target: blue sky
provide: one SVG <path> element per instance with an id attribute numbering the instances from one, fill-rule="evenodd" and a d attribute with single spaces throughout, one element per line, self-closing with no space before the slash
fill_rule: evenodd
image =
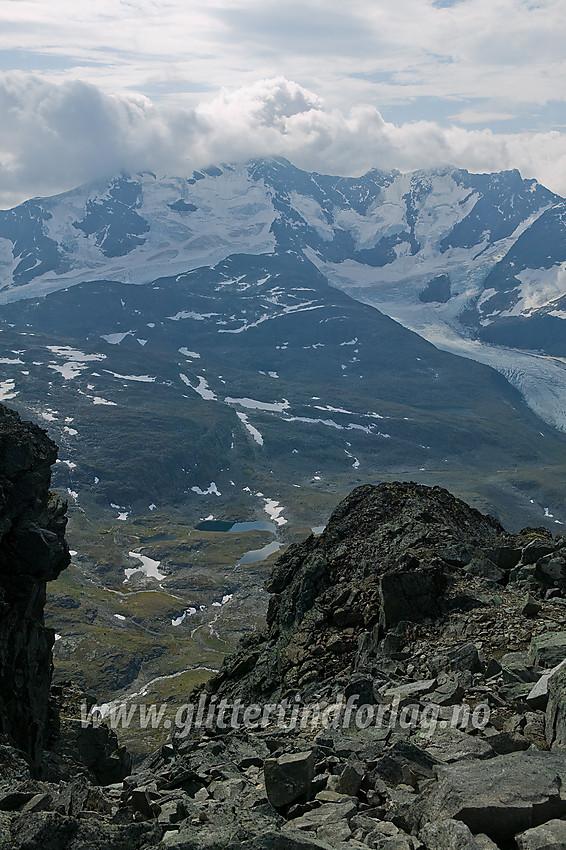
<path id="1" fill-rule="evenodd" d="M 52 193 L 120 169 L 181 174 L 208 163 L 282 153 L 303 167 L 337 173 L 360 173 L 372 167 L 406 170 L 450 164 L 481 171 L 515 167 L 566 195 L 566 3 L 562 0 L 352 0 L 347 4 L 333 0 L 215 0 L 98 0 L 97 4 L 70 0 L 4 0 L 0 7 L 0 206 L 8 206 L 28 196 Z"/>

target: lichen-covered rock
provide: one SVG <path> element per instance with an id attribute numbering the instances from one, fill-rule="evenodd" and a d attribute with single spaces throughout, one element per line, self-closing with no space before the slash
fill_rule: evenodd
<path id="1" fill-rule="evenodd" d="M 415 807 L 415 815 L 422 828 L 443 819 L 454 819 L 465 823 L 473 833 L 484 833 L 497 842 L 513 839 L 516 834 L 549 820 L 566 816 L 566 794 L 563 789 L 566 781 L 566 764 L 561 756 L 545 752 L 530 751 L 513 753 L 486 761 L 460 762 L 442 770 L 437 781 L 430 784 L 423 792 Z"/>
<path id="2" fill-rule="evenodd" d="M 554 819 L 542 825 L 529 830 L 517 836 L 517 844 L 518 850 L 562 850 L 566 845 L 566 821 Z"/>
<path id="3" fill-rule="evenodd" d="M 66 503 L 50 491 L 50 468 L 58 456 L 56 447 L 43 430 L 30 423 L 22 422 L 16 413 L 0 405 L 0 731 L 28 756 L 33 769 L 37 771 L 41 758 L 48 720 L 48 702 L 52 671 L 52 651 L 54 632 L 44 626 L 43 613 L 47 582 L 56 578 L 71 562 L 64 536 Z"/>

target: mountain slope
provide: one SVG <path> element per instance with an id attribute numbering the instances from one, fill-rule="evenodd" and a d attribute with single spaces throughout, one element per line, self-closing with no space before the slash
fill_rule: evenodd
<path id="1" fill-rule="evenodd" d="M 566 437 L 542 422 L 527 406 L 513 382 L 557 424 L 566 416 L 561 381 L 541 380 L 524 352 L 504 350 L 469 338 L 474 298 L 481 298 L 483 279 L 561 200 L 516 174 L 476 176 L 450 170 L 416 175 L 370 173 L 358 180 L 307 174 L 282 161 L 260 161 L 236 168 L 223 166 L 186 179 L 122 176 L 51 199 L 33 201 L 0 215 L 0 248 L 4 265 L 0 330 L 0 398 L 43 423 L 62 448 L 53 483 L 66 491 L 71 501 L 69 534 L 74 555 L 48 613 L 60 636 L 55 648 L 61 677 L 76 678 L 107 700 L 144 691 L 159 702 L 206 679 L 238 636 L 262 620 L 266 600 L 261 588 L 269 558 L 282 546 L 323 525 L 335 500 L 358 484 L 399 478 L 445 486 L 510 525 L 561 525 L 566 519 L 563 484 L 566 461 Z M 450 326 L 458 345 L 476 346 L 476 359 L 486 351 L 508 380 L 492 369 L 442 351 L 363 301 L 384 299 L 389 314 L 424 322 L 423 337 Z M 540 356 L 544 369 L 559 369 Z"/>
<path id="2" fill-rule="evenodd" d="M 560 358 L 566 356 L 566 277 L 564 201 L 533 180 L 523 180 L 517 171 L 478 175 L 451 168 L 408 174 L 373 170 L 357 179 L 305 173 L 282 158 L 208 168 L 187 178 L 157 178 L 154 174 L 120 175 L 50 198 L 32 200 L 0 214 L 0 303 L 33 297 L 81 283 L 103 279 L 146 284 L 159 277 L 215 265 L 235 253 L 257 256 L 291 250 L 312 260 L 333 285 L 374 306 L 441 347 L 496 367 L 522 393 L 535 412 L 557 428 L 566 429 L 566 410 L 561 400 L 566 390 L 566 370 Z"/>
<path id="3" fill-rule="evenodd" d="M 14 355 L 4 365 L 15 404 L 33 406 L 33 399 L 49 397 L 48 419 L 71 452 L 73 491 L 87 486 L 100 502 L 147 508 L 148 504 L 194 497 L 214 484 L 225 496 L 234 486 L 247 486 L 276 471 L 276 481 L 290 485 L 318 475 L 327 482 L 345 476 L 349 484 L 368 474 L 452 469 L 487 469 L 547 463 L 550 445 L 561 458 L 562 440 L 539 433 L 540 427 L 512 388 L 493 371 L 441 352 L 376 311 L 333 289 L 311 264 L 290 254 L 253 258 L 237 255 L 215 266 L 135 287 L 109 282 L 85 284 L 46 297 L 4 306 L 3 340 L 12 339 Z M 135 442 L 139 430 L 159 441 L 159 452 L 151 441 Z M 188 434 L 187 442 L 177 439 L 180 431 Z"/>

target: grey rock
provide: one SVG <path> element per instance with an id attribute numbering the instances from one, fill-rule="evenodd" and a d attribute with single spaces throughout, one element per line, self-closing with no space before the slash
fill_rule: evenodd
<path id="1" fill-rule="evenodd" d="M 355 796 L 358 792 L 365 773 L 363 766 L 360 764 L 348 764 L 340 775 L 337 783 L 336 790 L 340 793 L 351 796 Z"/>
<path id="2" fill-rule="evenodd" d="M 521 614 L 526 617 L 536 617 L 540 612 L 543 606 L 535 600 L 531 595 L 532 594 L 527 593 L 523 600 L 521 604 Z"/>
<path id="3" fill-rule="evenodd" d="M 294 829 L 316 830 L 323 826 L 330 824 L 334 824 L 344 819 L 348 820 L 356 814 L 358 808 L 357 801 L 351 800 L 341 803 L 325 803 L 320 807 L 292 821 Z"/>
<path id="4" fill-rule="evenodd" d="M 550 542 L 546 542 L 541 539 L 535 539 L 522 549 L 521 563 L 525 565 L 535 564 L 539 559 L 553 552 L 554 550 L 554 545 Z"/>
<path id="5" fill-rule="evenodd" d="M 511 732 L 503 731 L 487 737 L 486 741 L 492 749 L 498 755 L 506 755 L 510 753 L 528 750 L 530 746 L 530 741 L 524 736 L 516 732 Z"/>
<path id="6" fill-rule="evenodd" d="M 469 564 L 465 567 L 465 571 L 471 575 L 481 577 L 497 583 L 501 582 L 505 576 L 504 572 L 495 565 L 489 558 L 482 554 L 478 554 L 473 557 Z"/>
<path id="7" fill-rule="evenodd" d="M 347 819 L 342 819 L 335 823 L 326 824 L 317 829 L 317 838 L 328 843 L 332 847 L 336 846 L 339 842 L 346 841 L 351 837 L 351 830 L 349 825 Z"/>
<path id="8" fill-rule="evenodd" d="M 501 664 L 497 660 L 492 658 L 487 665 L 485 671 L 485 679 L 489 680 L 490 679 L 500 674 L 502 670 Z"/>
<path id="9" fill-rule="evenodd" d="M 390 687 L 383 688 L 383 694 L 385 697 L 392 698 L 396 696 L 401 700 L 407 697 L 416 697 L 430 692 L 434 689 L 437 679 L 433 679 L 416 681 L 397 685 Z"/>
<path id="10" fill-rule="evenodd" d="M 566 577 L 566 561 L 564 557 L 558 556 L 554 557 L 550 556 L 540 560 L 537 565 L 537 572 L 539 576 L 548 581 L 557 582 L 561 587 Z"/>
<path id="11" fill-rule="evenodd" d="M 565 660 L 550 670 L 545 672 L 535 684 L 527 696 L 526 701 L 530 708 L 534 710 L 545 710 L 547 706 L 549 697 L 549 681 L 554 675 L 566 665 L 566 660 Z"/>
<path id="12" fill-rule="evenodd" d="M 432 736 L 419 736 L 419 742 L 432 757 L 442 762 L 451 763 L 467 759 L 483 759 L 492 757 L 494 752 L 489 739 L 484 739 L 474 735 L 470 735 L 457 729 L 437 729 Z"/>
<path id="13" fill-rule="evenodd" d="M 13 790 L 0 794 L 0 811 L 17 811 L 30 801 L 35 796 L 34 791 L 14 790 Z"/>
<path id="14" fill-rule="evenodd" d="M 374 850 L 414 850 L 414 848 L 422 846 L 419 841 L 394 827 L 395 831 L 388 834 L 388 830 L 383 829 L 381 825 L 366 836 L 365 843 Z M 384 823 L 383 827 L 394 825 Z"/>
<path id="15" fill-rule="evenodd" d="M 42 811 L 50 811 L 53 806 L 53 794 L 48 792 L 44 793 L 39 793 L 33 796 L 21 809 L 22 813 L 30 813 Z"/>
<path id="16" fill-rule="evenodd" d="M 528 566 L 520 564 L 510 571 L 509 578 L 509 583 L 516 583 L 522 585 L 526 584 L 528 587 L 531 582 L 535 582 L 537 579 L 537 567 L 533 565 L 528 565 Z"/>
<path id="17" fill-rule="evenodd" d="M 380 582 L 381 612 L 381 624 L 385 631 L 396 626 L 400 621 L 419 621 L 428 617 L 438 616 L 441 611 L 439 600 L 444 592 L 445 580 L 441 569 L 430 568 L 422 571 L 393 571 L 382 576 Z"/>
<path id="18" fill-rule="evenodd" d="M 393 746 L 390 751 L 383 756 L 377 764 L 376 771 L 379 776 L 387 785 L 394 786 L 401 784 L 414 786 L 422 779 L 429 779 L 435 776 L 435 768 L 439 763 L 433 756 L 409 742 L 400 741 Z"/>
<path id="19" fill-rule="evenodd" d="M 324 803 L 333 802 L 331 803 L 351 802 L 355 802 L 354 795 L 347 795 L 335 790 L 325 790 L 318 793 L 315 798 L 319 802 Z M 335 778 L 339 780 L 339 777 Z"/>
<path id="20" fill-rule="evenodd" d="M 468 642 L 462 646 L 454 648 L 447 653 L 447 657 L 448 663 L 446 669 L 458 671 L 467 671 L 471 673 L 475 673 L 479 672 L 484 668 L 477 648 L 474 643 Z"/>
<path id="21" fill-rule="evenodd" d="M 552 668 L 556 666 L 566 659 L 566 631 L 546 633 L 534 637 L 531 642 L 529 649 L 529 662 L 532 666 L 537 665 L 544 668 Z"/>
<path id="22" fill-rule="evenodd" d="M 79 822 L 74 818 L 62 815 L 56 812 L 41 812 L 21 815 L 12 823 L 12 850 L 64 850 L 68 850 L 79 829 Z"/>
<path id="23" fill-rule="evenodd" d="M 314 777 L 315 767 L 315 757 L 313 751 L 309 751 L 273 758 L 265 759 L 264 770 L 266 792 L 270 803 L 275 808 L 280 808 L 302 799 L 306 799 L 311 791 L 311 784 Z"/>
<path id="24" fill-rule="evenodd" d="M 64 784 L 55 802 L 55 810 L 59 813 L 65 815 L 76 816 L 83 808 L 89 794 L 89 787 L 85 779 L 81 777 L 72 782 Z"/>
<path id="25" fill-rule="evenodd" d="M 478 844 L 469 828 L 461 821 L 450 819 L 447 819 L 436 822 L 427 824 L 419 833 L 419 837 L 429 850 L 479 850 Z"/>
<path id="26" fill-rule="evenodd" d="M 433 691 L 426 695 L 426 701 L 441 706 L 449 706 L 458 704 L 462 700 L 464 693 L 464 689 L 457 678 L 449 679 Z"/>
<path id="27" fill-rule="evenodd" d="M 429 823 L 448 818 L 462 820 L 473 833 L 485 833 L 496 842 L 510 840 L 517 833 L 530 828 L 539 822 L 566 815 L 566 766 L 564 759 L 557 754 L 535 751 L 530 751 L 502 756 L 479 762 L 461 762 L 441 770 L 437 781 L 427 785 L 414 807 L 412 814 L 422 828 Z"/>
<path id="28" fill-rule="evenodd" d="M 29 759 L 32 771 L 37 775 L 49 726 L 49 692 L 51 683 L 53 631 L 44 625 L 43 612 L 47 582 L 55 579 L 70 562 L 69 551 L 64 537 L 67 503 L 50 491 L 50 468 L 57 458 L 57 448 L 43 430 L 28 422 L 21 422 L 19 415 L 0 404 L 0 679 L 2 683 L 0 694 L 0 731 Z"/>
<path id="29" fill-rule="evenodd" d="M 546 742 L 552 749 L 562 750 L 566 749 L 566 665 L 562 665 L 548 681 L 548 700 L 545 718 L 545 734 Z"/>
<path id="30" fill-rule="evenodd" d="M 566 847 L 566 821 L 554 819 L 544 824 L 524 832 L 516 837 L 517 845 L 518 850 L 564 850 Z"/>
<path id="31" fill-rule="evenodd" d="M 481 850 L 500 850 L 497 846 L 487 835 L 480 833 L 475 836 L 476 843 Z"/>
<path id="32" fill-rule="evenodd" d="M 236 810 L 231 806 L 226 806 L 223 802 L 209 805 L 206 816 L 201 819 L 191 819 L 180 824 L 179 831 L 168 830 L 159 845 L 160 849 L 170 848 L 176 850 L 245 850 L 256 850 L 285 847 L 284 842 L 272 843 L 271 838 L 274 833 L 281 835 L 277 828 L 285 822 L 271 809 L 269 815 L 263 810 L 240 808 Z M 267 837 L 271 837 L 269 843 Z"/>
<path id="33" fill-rule="evenodd" d="M 140 789 L 135 789 L 130 796 L 129 804 L 131 805 L 135 812 L 139 812 L 147 818 L 154 818 L 155 813 L 152 807 L 152 802 L 147 791 Z"/>
<path id="34" fill-rule="evenodd" d="M 333 845 L 312 836 L 296 830 L 290 827 L 285 827 L 279 832 L 270 832 L 257 841 L 249 850 L 332 850 Z"/>
<path id="35" fill-rule="evenodd" d="M 100 725 L 90 725 L 78 728 L 76 735 L 76 745 L 80 756 L 83 762 L 93 773 L 97 781 L 102 785 L 109 785 L 120 781 L 131 773 L 132 758 L 124 746 L 119 746 L 116 733 L 105 724 Z"/>

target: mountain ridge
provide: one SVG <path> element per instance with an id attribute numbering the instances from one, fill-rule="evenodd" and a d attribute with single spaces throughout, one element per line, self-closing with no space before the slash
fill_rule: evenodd
<path id="1" fill-rule="evenodd" d="M 44 295 L 88 281 L 104 279 L 139 284 L 217 264 L 236 252 L 258 257 L 290 251 L 311 261 L 334 286 L 381 311 L 445 350 L 492 365 L 520 389 L 535 412 L 555 427 L 566 430 L 566 410 L 561 400 L 566 390 L 566 371 L 561 360 L 566 354 L 566 235 L 563 199 L 515 171 L 475 175 L 461 169 L 446 168 L 410 173 L 370 171 L 356 179 L 304 172 L 280 157 L 205 169 L 187 178 L 157 178 L 153 173 L 120 176 L 92 183 L 52 198 L 32 200 L 0 215 L 0 304 Z M 441 276 L 448 283 L 440 300 L 427 295 L 429 285 Z"/>

